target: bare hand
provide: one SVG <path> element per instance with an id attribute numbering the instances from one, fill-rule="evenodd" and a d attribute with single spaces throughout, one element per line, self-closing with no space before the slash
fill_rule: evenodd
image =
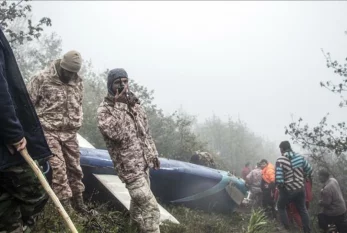
<path id="1" fill-rule="evenodd" d="M 19 142 L 11 144 L 12 145 L 7 145 L 8 148 L 11 154 L 14 154 L 15 153 L 15 149 L 19 152 L 25 149 L 27 144 L 27 142 L 25 138 L 23 137 Z"/>
<path id="2" fill-rule="evenodd" d="M 128 85 L 126 85 L 122 91 L 123 92 L 119 93 L 118 89 L 117 89 L 115 97 L 115 102 L 117 102 L 117 100 L 118 100 L 125 97 L 125 93 L 127 93 L 128 87 Z"/>

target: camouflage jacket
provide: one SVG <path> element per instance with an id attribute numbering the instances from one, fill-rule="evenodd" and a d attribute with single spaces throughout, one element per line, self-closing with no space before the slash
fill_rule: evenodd
<path id="1" fill-rule="evenodd" d="M 216 165 L 212 156 L 212 155 L 207 152 L 204 152 L 196 151 L 194 155 L 191 157 L 190 162 L 196 164 L 212 168 L 216 168 Z"/>
<path id="2" fill-rule="evenodd" d="M 120 179 L 125 183 L 130 183 L 135 180 L 146 175 L 145 170 L 153 167 L 153 160 L 158 157 L 157 149 L 149 133 L 149 129 L 147 116 L 142 106 L 137 104 L 130 110 L 126 104 L 114 101 L 114 97 L 108 95 L 100 105 L 97 112 L 98 122 L 98 126 L 102 135 L 103 135 L 107 147 Z"/>
<path id="3" fill-rule="evenodd" d="M 83 87 L 82 78 L 78 76 L 67 84 L 63 83 L 59 78 L 55 64 L 60 61 L 58 60 L 53 62 L 49 68 L 31 78 L 30 82 L 28 83 L 27 87 L 31 100 L 34 105 L 39 118 L 44 130 L 53 131 L 76 131 L 81 127 L 83 118 L 82 106 L 83 92 Z"/>

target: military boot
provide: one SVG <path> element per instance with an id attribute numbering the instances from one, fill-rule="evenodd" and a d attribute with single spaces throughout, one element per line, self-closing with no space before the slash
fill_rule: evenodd
<path id="1" fill-rule="evenodd" d="M 81 194 L 74 196 L 73 199 L 73 204 L 74 208 L 77 212 L 84 213 L 84 214 L 89 213 L 88 208 L 84 203 L 83 199 L 83 195 Z"/>
<path id="2" fill-rule="evenodd" d="M 37 216 L 23 217 L 22 216 L 23 224 L 23 232 L 26 233 L 31 233 L 31 230 L 34 226 L 37 220 L 38 216 L 36 215 Z"/>
<path id="3" fill-rule="evenodd" d="M 73 213 L 74 210 L 73 209 L 71 205 L 71 203 L 70 199 L 63 199 L 65 200 L 60 200 L 61 203 L 65 210 L 69 215 Z"/>
<path id="4" fill-rule="evenodd" d="M 23 225 L 23 233 L 31 233 L 31 228 L 25 225 L 24 227 Z"/>

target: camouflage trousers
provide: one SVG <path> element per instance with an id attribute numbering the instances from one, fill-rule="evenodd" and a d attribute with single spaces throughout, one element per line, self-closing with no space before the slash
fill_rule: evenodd
<path id="1" fill-rule="evenodd" d="M 149 177 L 147 176 L 138 179 L 126 185 L 126 189 L 127 188 L 131 197 L 130 210 L 130 215 L 132 220 L 135 221 L 141 233 L 160 233 L 159 225 L 160 221 L 160 213 L 158 204 L 150 188 L 150 184 Z"/>
<path id="2" fill-rule="evenodd" d="M 53 155 L 49 161 L 52 171 L 52 188 L 55 193 L 60 200 L 68 199 L 73 196 L 80 195 L 84 192 L 85 188 L 84 184 L 82 183 L 83 173 L 80 164 L 80 153 L 76 133 L 62 132 L 50 132 L 45 131 L 46 139 L 51 150 Z"/>
<path id="3" fill-rule="evenodd" d="M 0 233 L 8 232 L 15 233 L 23 233 L 23 225 L 28 225 L 33 224 L 32 220 L 44 207 L 48 199 L 48 196 L 34 173 L 28 164 L 23 164 L 18 166 L 14 166 L 0 171 Z"/>

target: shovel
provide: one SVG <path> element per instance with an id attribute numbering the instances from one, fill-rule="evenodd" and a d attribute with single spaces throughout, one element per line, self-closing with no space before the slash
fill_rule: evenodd
<path id="1" fill-rule="evenodd" d="M 43 187 L 56 206 L 61 216 L 62 216 L 71 232 L 75 233 L 79 233 L 78 232 L 70 218 L 57 197 L 51 188 L 41 171 L 37 165 L 33 160 L 29 154 L 26 148 L 25 148 L 21 151 L 20 152 L 21 154 L 32 169 L 38 178 Z"/>

